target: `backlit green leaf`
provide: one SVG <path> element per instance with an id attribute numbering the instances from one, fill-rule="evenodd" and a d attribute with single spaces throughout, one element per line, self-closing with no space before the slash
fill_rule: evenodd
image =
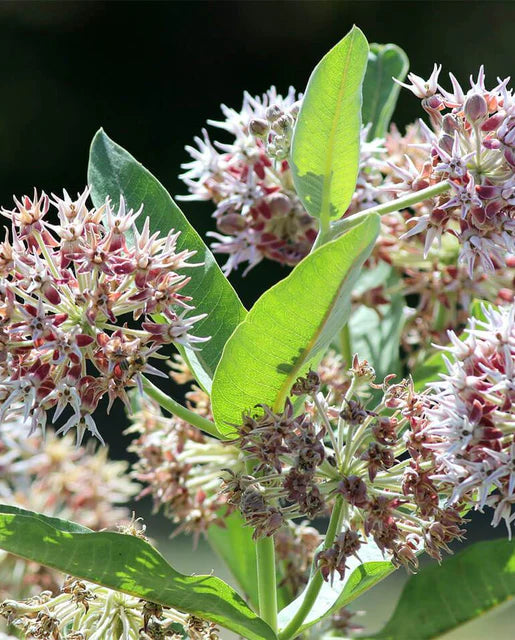
<path id="1" fill-rule="evenodd" d="M 212 402 L 215 420 L 220 431 L 227 434 L 235 431 L 230 423 L 240 423 L 242 411 L 252 409 L 257 403 L 265 403 L 281 411 L 292 385 L 298 376 L 305 374 L 317 355 L 324 351 L 348 319 L 351 307 L 350 298 L 353 285 L 364 262 L 370 254 L 379 230 L 379 217 L 373 213 L 341 237 L 319 248 L 296 266 L 289 276 L 266 292 L 256 303 L 245 320 L 236 330 L 227 343 L 213 382 Z"/>
<path id="2" fill-rule="evenodd" d="M 417 575 L 410 577 L 403 591 L 394 613 L 382 631 L 370 637 L 377 640 L 434 640 L 491 611 L 512 599 L 515 595 L 515 545 L 509 540 L 496 540 L 474 544 L 455 556 L 447 558 L 441 566 L 434 564 L 427 567 Z"/>
<path id="3" fill-rule="evenodd" d="M 369 139 L 376 137 L 382 138 L 386 134 L 399 94 L 400 86 L 393 81 L 393 77 L 403 81 L 409 69 L 409 61 L 404 51 L 399 47 L 393 44 L 387 44 L 383 45 L 372 43 L 370 49 L 365 77 L 363 85 L 363 124 L 373 124 L 368 135 Z"/>
<path id="4" fill-rule="evenodd" d="M 315 68 L 309 80 L 298 118 L 292 143 L 291 162 L 296 190 L 310 214 L 322 220 L 324 226 L 328 220 L 341 217 L 347 209 L 355 189 L 359 165 L 362 94 L 362 84 L 367 63 L 368 45 L 365 37 L 359 28 L 354 28 L 325 56 Z"/>

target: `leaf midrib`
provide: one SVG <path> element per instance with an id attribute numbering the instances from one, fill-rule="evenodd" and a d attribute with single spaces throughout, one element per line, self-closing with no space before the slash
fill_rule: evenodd
<path id="1" fill-rule="evenodd" d="M 322 229 L 330 216 L 330 193 L 333 176 L 332 168 L 335 149 L 336 129 L 337 131 L 343 101 L 342 98 L 348 74 L 349 64 L 350 57 L 353 49 L 357 31 L 353 29 L 349 46 L 347 50 L 344 70 L 339 87 L 336 107 L 328 143 L 328 152 L 326 156 L 326 160 L 324 174 L 324 185 L 322 195 L 320 217 Z"/>

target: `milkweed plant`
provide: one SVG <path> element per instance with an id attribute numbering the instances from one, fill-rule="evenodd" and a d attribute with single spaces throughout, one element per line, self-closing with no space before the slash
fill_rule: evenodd
<path id="1" fill-rule="evenodd" d="M 92 142 L 86 189 L 76 197 L 35 192 L 1 209 L 7 232 L 0 246 L 0 583 L 5 637 L 63 640 L 215 640 L 228 630 L 248 640 L 327 638 L 431 639 L 492 609 L 515 595 L 515 551 L 510 540 L 515 519 L 515 322 L 513 305 L 515 266 L 515 99 L 508 79 L 487 79 L 481 66 L 464 85 L 436 64 L 428 80 L 409 72 L 407 56 L 396 45 L 371 45 L 356 26 L 316 66 L 304 92 L 268 90 L 260 97 L 245 93 L 241 109 L 222 105 L 222 115 L 187 148 L 182 199 L 207 201 L 216 225 L 207 240 L 223 268 L 158 180 L 100 129 Z M 206 538 L 233 573 L 235 588 L 214 575 L 182 575 L 156 550 L 139 520 L 127 512 L 128 500 L 144 496 L 173 523 L 173 531 Z M 399 567 L 411 574 L 391 619 L 373 635 L 360 627 L 346 606 Z M 246 311 L 227 277 L 235 271 L 247 272 L 263 261 L 279 262 L 282 279 Z M 132 466 L 109 459 L 98 417 L 123 404 L 130 419 Z M 463 542 L 472 511 L 478 511 L 502 535 L 443 559 Z M 390 122 L 401 86 L 421 102 L 421 118 L 403 130 Z M 176 385 L 185 385 L 182 400 L 171 396 Z"/>

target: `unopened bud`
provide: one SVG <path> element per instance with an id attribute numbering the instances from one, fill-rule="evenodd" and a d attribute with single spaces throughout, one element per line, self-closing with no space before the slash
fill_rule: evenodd
<path id="1" fill-rule="evenodd" d="M 272 193 L 267 199 L 267 203 L 270 209 L 272 216 L 281 216 L 286 215 L 290 212 L 292 208 L 292 204 L 290 198 L 284 194 L 278 193 Z"/>
<path id="2" fill-rule="evenodd" d="M 280 118 L 283 114 L 283 112 L 281 108 L 277 105 L 270 105 L 267 109 L 265 113 L 265 116 L 268 121 L 273 122 L 274 122 Z"/>
<path id="3" fill-rule="evenodd" d="M 457 121 L 455 116 L 449 113 L 444 115 L 442 119 L 442 128 L 445 133 L 453 135 L 459 128 Z"/>
<path id="4" fill-rule="evenodd" d="M 438 143 L 439 147 L 449 154 L 450 155 L 452 155 L 453 142 L 454 142 L 453 138 L 449 135 L 445 134 L 439 139 Z"/>
<path id="5" fill-rule="evenodd" d="M 286 114 L 282 115 L 274 122 L 273 126 L 274 130 L 279 133 L 288 131 L 293 125 L 293 121 L 291 117 Z"/>
<path id="6" fill-rule="evenodd" d="M 242 215 L 235 213 L 230 213 L 223 216 L 217 220 L 217 226 L 219 230 L 223 233 L 229 234 L 233 234 L 242 231 L 246 228 L 247 224 L 246 220 Z"/>
<path id="7" fill-rule="evenodd" d="M 290 108 L 290 113 L 293 118 L 297 117 L 300 111 L 300 109 L 302 105 L 302 100 L 299 100 L 293 104 Z"/>
<path id="8" fill-rule="evenodd" d="M 479 94 L 473 94 L 466 99 L 464 106 L 464 113 L 468 121 L 472 124 L 474 124 L 485 119 L 488 114 L 488 106 L 484 97 Z"/>
<path id="9" fill-rule="evenodd" d="M 249 125 L 249 129 L 252 135 L 259 137 L 264 137 L 268 133 L 269 127 L 268 122 L 262 119 L 257 118 L 250 121 Z"/>

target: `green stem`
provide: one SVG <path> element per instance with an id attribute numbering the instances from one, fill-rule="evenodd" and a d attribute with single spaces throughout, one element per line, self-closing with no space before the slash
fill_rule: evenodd
<path id="1" fill-rule="evenodd" d="M 146 394 L 160 405 L 165 410 L 212 436 L 225 441 L 227 437 L 220 433 L 213 422 L 199 415 L 188 409 L 163 392 L 146 378 L 143 376 L 143 387 Z"/>
<path id="2" fill-rule="evenodd" d="M 274 541 L 272 536 L 256 540 L 257 577 L 258 583 L 259 615 L 276 633 L 277 629 L 277 590 Z"/>
<path id="3" fill-rule="evenodd" d="M 350 329 L 348 322 L 341 330 L 340 336 L 341 342 L 341 352 L 344 359 L 345 365 L 349 369 L 352 365 L 352 347 Z"/>
<path id="4" fill-rule="evenodd" d="M 318 569 L 308 584 L 301 606 L 295 615 L 289 623 L 278 635 L 279 640 L 290 640 L 295 637 L 312 608 L 318 596 L 323 584 L 323 577 Z M 332 545 L 341 525 L 341 517 L 343 509 L 343 497 L 338 495 L 335 502 L 326 534 L 323 549 L 327 549 Z"/>
<path id="5" fill-rule="evenodd" d="M 361 211 L 346 218 L 341 219 L 333 223 L 328 230 L 325 231 L 321 228 L 312 250 L 337 237 L 360 222 L 363 218 L 372 213 L 383 215 L 401 210 L 450 190 L 451 186 L 448 182 L 441 182 L 437 184 L 385 203 L 377 205 Z"/>

